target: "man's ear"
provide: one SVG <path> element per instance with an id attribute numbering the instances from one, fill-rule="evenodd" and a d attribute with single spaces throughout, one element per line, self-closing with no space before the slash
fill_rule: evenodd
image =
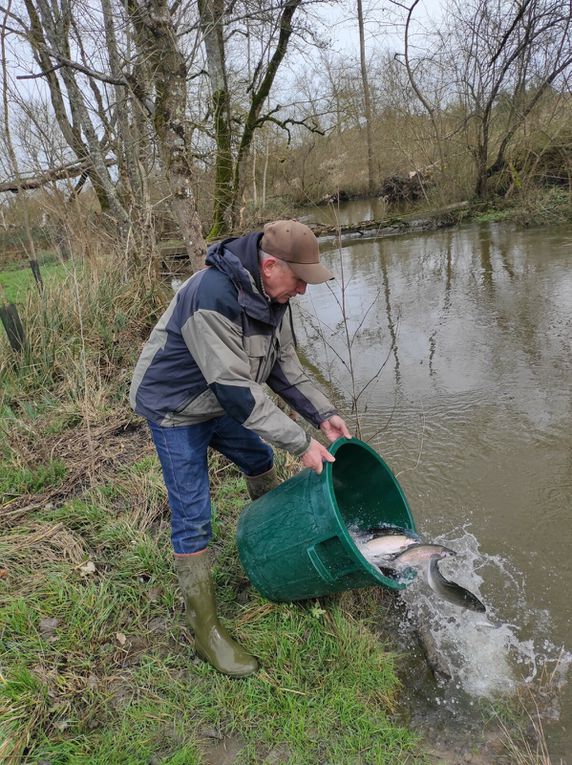
<path id="1" fill-rule="evenodd" d="M 265 258 L 262 262 L 262 273 L 267 277 L 271 275 L 276 266 L 277 261 L 274 257 L 270 256 Z"/>

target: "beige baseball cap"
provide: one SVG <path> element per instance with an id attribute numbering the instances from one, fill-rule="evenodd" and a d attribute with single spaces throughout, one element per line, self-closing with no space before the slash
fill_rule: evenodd
<path id="1" fill-rule="evenodd" d="M 309 227 L 295 220 L 280 220 L 266 224 L 260 243 L 260 248 L 263 252 L 287 263 L 294 273 L 308 284 L 319 284 L 334 278 L 333 274 L 320 263 L 319 247 L 317 238 Z"/>

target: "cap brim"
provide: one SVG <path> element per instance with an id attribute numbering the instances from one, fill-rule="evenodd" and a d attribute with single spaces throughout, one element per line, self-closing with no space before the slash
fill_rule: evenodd
<path id="1" fill-rule="evenodd" d="M 305 264 L 288 262 L 289 266 L 296 276 L 309 284 L 317 284 L 325 282 L 335 278 L 335 276 L 326 268 L 321 263 Z"/>

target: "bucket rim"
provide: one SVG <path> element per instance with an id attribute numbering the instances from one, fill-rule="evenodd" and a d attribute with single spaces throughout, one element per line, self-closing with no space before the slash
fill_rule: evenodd
<path id="1" fill-rule="evenodd" d="M 333 471 L 335 463 L 325 462 L 321 477 L 325 489 L 328 493 L 331 501 L 331 506 L 334 510 L 337 523 L 341 532 L 340 540 L 346 549 L 368 572 L 379 584 L 387 588 L 400 590 L 406 588 L 413 580 L 401 582 L 384 575 L 379 568 L 368 561 L 362 554 L 351 536 L 338 504 L 333 485 Z M 373 449 L 370 445 L 360 439 L 353 437 L 349 439 L 341 437 L 329 445 L 328 450 L 334 456 L 342 446 L 353 445 L 361 447 L 375 458 L 387 472 L 399 493 L 404 505 L 408 519 L 411 525 L 406 528 L 415 532 L 416 528 L 414 520 L 405 495 L 398 481 L 393 472 L 378 452 Z"/>

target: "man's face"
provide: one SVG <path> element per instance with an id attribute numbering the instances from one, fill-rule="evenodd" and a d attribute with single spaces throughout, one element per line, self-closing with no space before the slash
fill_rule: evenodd
<path id="1" fill-rule="evenodd" d="M 305 293 L 307 285 L 305 281 L 297 277 L 287 264 L 273 257 L 269 257 L 263 260 L 261 268 L 261 274 L 262 280 L 266 293 L 274 302 L 285 303 L 291 298 L 297 295 Z"/>

